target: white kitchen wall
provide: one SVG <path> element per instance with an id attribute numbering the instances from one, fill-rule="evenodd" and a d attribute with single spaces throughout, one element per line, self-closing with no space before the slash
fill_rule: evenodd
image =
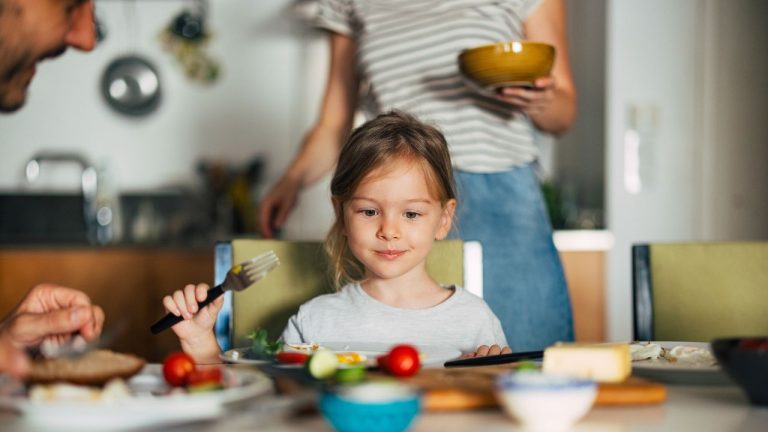
<path id="1" fill-rule="evenodd" d="M 743 240 L 768 239 L 768 147 L 768 19 L 768 2 L 760 0 L 741 0 L 737 1 L 707 0 L 706 7 L 704 44 L 708 53 L 718 53 L 705 57 L 703 108 L 704 112 L 702 124 L 704 149 L 702 164 L 702 234 L 706 240 Z"/>
<path id="2" fill-rule="evenodd" d="M 768 173 L 768 121 L 768 67 L 763 44 L 766 40 L 766 2 L 751 0 L 677 0 L 673 2 L 662 0 L 635 1 L 613 0 L 608 2 L 607 99 L 607 205 L 608 228 L 615 236 L 615 245 L 608 257 L 607 275 L 608 337 L 612 340 L 627 340 L 632 337 L 631 286 L 631 244 L 644 242 L 706 240 L 768 240 Z M 638 160 L 640 188 L 632 181 L 628 189 L 625 176 L 633 165 L 627 132 L 640 129 Z M 632 117 L 632 109 L 640 109 L 641 117 Z"/>
<path id="3" fill-rule="evenodd" d="M 39 150 L 75 151 L 82 154 L 94 163 L 107 164 L 114 182 L 123 191 L 151 190 L 167 186 L 195 183 L 194 166 L 202 157 L 240 165 L 255 155 L 262 155 L 267 161 L 266 185 L 272 183 L 292 158 L 303 134 L 315 115 L 323 82 L 322 73 L 307 73 L 325 68 L 315 60 L 322 55 L 322 34 L 308 30 L 291 12 L 292 0 L 210 0 L 208 27 L 213 36 L 207 51 L 221 63 L 222 74 L 218 82 L 205 85 L 187 80 L 178 64 L 161 46 L 158 35 L 174 16 L 191 4 L 185 1 L 123 0 L 96 0 L 97 15 L 108 31 L 106 39 L 90 54 L 69 50 L 62 58 L 42 63 L 32 84 L 26 107 L 14 114 L 0 116 L 0 190 L 13 190 L 24 185 L 21 178 L 25 162 Z M 109 110 L 99 91 L 100 76 L 111 59 L 128 52 L 134 52 L 148 58 L 160 71 L 163 96 L 162 104 L 156 112 L 144 118 L 129 118 Z M 307 191 L 309 210 L 303 201 L 285 232 L 295 236 L 320 237 L 330 219 L 330 207 L 312 191 Z M 74 169 L 62 167 L 44 170 L 38 189 L 75 189 L 79 182 Z"/>

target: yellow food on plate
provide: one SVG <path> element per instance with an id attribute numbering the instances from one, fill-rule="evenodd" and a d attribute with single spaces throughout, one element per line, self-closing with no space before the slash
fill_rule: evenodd
<path id="1" fill-rule="evenodd" d="M 339 352 L 336 353 L 339 363 L 344 364 L 353 364 L 365 362 L 367 358 L 363 355 L 359 353 L 355 352 Z"/>
<path id="2" fill-rule="evenodd" d="M 543 365 L 543 372 L 550 374 L 557 374 L 582 378 L 593 379 L 600 382 L 621 382 L 627 379 L 631 374 L 631 358 L 629 345 L 624 343 L 583 344 L 578 343 L 559 343 L 545 349 Z"/>

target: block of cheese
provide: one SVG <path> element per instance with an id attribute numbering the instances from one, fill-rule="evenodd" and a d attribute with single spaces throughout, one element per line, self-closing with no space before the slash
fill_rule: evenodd
<path id="1" fill-rule="evenodd" d="M 601 382 L 622 382 L 631 375 L 631 358 L 629 346 L 625 343 L 608 343 L 594 344 L 572 343 L 559 343 L 545 349 L 543 365 L 543 372 L 591 379 Z"/>

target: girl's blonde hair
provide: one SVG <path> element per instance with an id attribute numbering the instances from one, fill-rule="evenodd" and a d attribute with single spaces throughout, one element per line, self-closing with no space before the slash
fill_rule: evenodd
<path id="1" fill-rule="evenodd" d="M 344 221 L 343 210 L 346 203 L 354 193 L 361 181 L 372 171 L 398 159 L 406 159 L 417 163 L 422 167 L 431 193 L 444 205 L 451 199 L 457 199 L 450 156 L 444 136 L 437 128 L 421 122 L 412 116 L 397 110 L 381 115 L 355 129 L 341 149 L 337 165 L 331 183 L 331 191 L 336 219 L 327 236 L 325 246 L 331 264 L 332 278 L 336 290 L 347 283 L 361 280 L 364 274 L 364 268 L 349 250 L 344 230 Z"/>

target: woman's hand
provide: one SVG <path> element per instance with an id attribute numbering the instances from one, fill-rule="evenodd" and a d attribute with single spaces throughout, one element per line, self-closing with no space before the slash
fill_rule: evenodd
<path id="1" fill-rule="evenodd" d="M 219 349 L 213 329 L 219 312 L 223 305 L 224 297 L 221 296 L 203 308 L 199 310 L 197 303 L 205 300 L 210 287 L 206 284 L 193 285 L 189 284 L 181 290 L 177 290 L 172 294 L 163 298 L 163 304 L 167 311 L 177 316 L 181 316 L 185 319 L 171 328 L 179 338 L 183 350 L 194 358 L 197 363 L 214 363 L 218 362 Z"/>
<path id="2" fill-rule="evenodd" d="M 507 103 L 524 112 L 530 116 L 534 116 L 538 113 L 543 112 L 555 101 L 555 93 L 556 85 L 554 76 L 549 76 L 536 79 L 532 87 L 520 86 L 503 87 L 497 90 L 497 98 Z"/>
<path id="3" fill-rule="evenodd" d="M 258 213 L 259 219 L 259 229 L 262 235 L 266 238 L 273 238 L 275 234 L 273 230 L 279 229 L 283 226 L 296 203 L 299 192 L 301 188 L 301 182 L 288 177 L 283 177 L 278 183 L 274 185 L 267 195 L 263 198 L 259 205 Z"/>

